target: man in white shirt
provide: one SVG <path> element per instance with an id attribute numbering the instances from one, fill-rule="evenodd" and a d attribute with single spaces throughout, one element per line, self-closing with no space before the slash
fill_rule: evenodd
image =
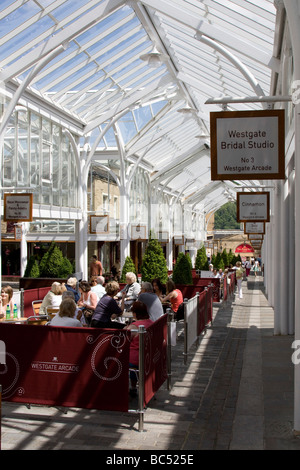
<path id="1" fill-rule="evenodd" d="M 96 281 L 97 281 L 97 285 L 91 287 L 91 291 L 95 292 L 97 294 L 99 301 L 102 297 L 106 292 L 105 289 L 103 285 L 104 285 L 105 280 L 103 276 L 97 276 Z"/>

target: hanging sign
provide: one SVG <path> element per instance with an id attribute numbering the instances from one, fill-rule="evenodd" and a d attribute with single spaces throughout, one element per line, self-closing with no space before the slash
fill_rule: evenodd
<path id="1" fill-rule="evenodd" d="M 248 234 L 248 237 L 249 241 L 253 242 L 258 241 L 262 241 L 264 239 L 264 235 L 262 234 Z"/>
<path id="2" fill-rule="evenodd" d="M 244 225 L 244 233 L 247 234 L 265 234 L 265 223 L 263 222 L 246 222 Z"/>
<path id="3" fill-rule="evenodd" d="M 270 218 L 270 192 L 243 192 L 241 193 L 237 193 L 237 222 L 246 222 L 250 221 L 257 222 L 261 221 L 265 222 L 269 222 Z"/>
<path id="4" fill-rule="evenodd" d="M 210 113 L 211 149 L 211 180 L 217 180 L 285 179 L 285 173 L 284 165 L 285 159 L 285 149 L 284 110 L 261 110 L 263 111 L 214 112 Z"/>
<path id="5" fill-rule="evenodd" d="M 4 215 L 3 220 L 6 222 L 29 222 L 33 220 L 32 212 L 33 208 L 33 193 L 22 193 L 18 194 L 14 193 L 5 193 L 4 196 Z"/>

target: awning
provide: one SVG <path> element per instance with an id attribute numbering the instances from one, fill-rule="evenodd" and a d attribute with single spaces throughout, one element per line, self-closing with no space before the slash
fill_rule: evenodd
<path id="1" fill-rule="evenodd" d="M 254 253 L 253 247 L 250 245 L 245 243 L 240 245 L 235 249 L 235 253 L 240 253 L 244 254 L 249 253 Z"/>

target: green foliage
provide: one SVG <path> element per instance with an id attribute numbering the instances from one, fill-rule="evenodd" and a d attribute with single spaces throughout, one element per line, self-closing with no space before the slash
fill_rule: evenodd
<path id="1" fill-rule="evenodd" d="M 74 268 L 71 262 L 65 257 L 64 257 L 60 268 L 59 277 L 63 278 L 68 277 L 68 275 L 74 272 Z"/>
<path id="2" fill-rule="evenodd" d="M 40 276 L 43 277 L 57 278 L 61 277 L 65 277 L 73 272 L 73 268 L 71 263 L 65 258 L 63 256 L 62 252 L 54 242 L 52 242 L 48 251 L 44 255 L 41 260 L 40 265 Z"/>
<path id="3" fill-rule="evenodd" d="M 228 267 L 229 263 L 229 257 L 227 252 L 226 249 L 224 249 L 221 256 L 224 264 L 224 267 Z"/>
<path id="4" fill-rule="evenodd" d="M 172 278 L 175 284 L 193 284 L 191 268 L 190 263 L 188 259 L 184 253 L 179 253 L 178 257 L 175 264 L 173 271 Z"/>
<path id="5" fill-rule="evenodd" d="M 240 230 L 240 224 L 237 220 L 237 210 L 235 202 L 228 202 L 222 206 L 219 210 L 215 212 L 214 223 L 214 229 L 217 230 Z"/>
<path id="6" fill-rule="evenodd" d="M 157 277 L 163 284 L 167 282 L 168 278 L 168 271 L 165 258 L 160 243 L 155 239 L 150 238 L 149 242 L 144 254 L 142 262 L 141 269 L 142 281 L 146 282 L 150 282 Z"/>
<path id="7" fill-rule="evenodd" d="M 201 247 L 201 248 L 197 250 L 197 253 L 195 263 L 195 269 L 200 270 L 208 270 L 209 268 L 209 264 L 207 259 L 206 250 L 204 246 Z"/>
<path id="8" fill-rule="evenodd" d="M 40 271 L 38 262 L 35 256 L 31 256 L 28 261 L 27 264 L 24 275 L 26 277 L 38 278 L 40 275 Z"/>
<path id="9" fill-rule="evenodd" d="M 233 264 L 233 260 L 235 257 L 236 256 L 232 253 L 232 249 L 231 248 L 228 254 L 228 264 Z"/>
<path id="10" fill-rule="evenodd" d="M 223 261 L 221 253 L 217 253 L 214 265 L 213 264 L 214 268 L 215 269 L 219 270 L 220 269 L 224 270 L 224 261 Z"/>
<path id="11" fill-rule="evenodd" d="M 126 273 L 128 272 L 132 272 L 136 274 L 137 275 L 135 266 L 133 261 L 131 257 L 127 256 L 124 263 L 120 280 L 122 283 L 126 281 Z"/>

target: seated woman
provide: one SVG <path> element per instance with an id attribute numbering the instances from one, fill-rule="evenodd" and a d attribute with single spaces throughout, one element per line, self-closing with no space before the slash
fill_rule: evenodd
<path id="1" fill-rule="evenodd" d="M 173 280 L 169 279 L 166 284 L 166 291 L 167 295 L 164 297 L 160 297 L 162 302 L 167 302 L 169 301 L 171 305 L 171 308 L 175 315 L 175 319 L 178 320 L 183 318 L 182 311 L 182 306 L 179 311 L 179 307 L 183 304 L 183 297 L 182 292 L 178 289 L 176 289 L 175 282 L 174 284 Z"/>
<path id="2" fill-rule="evenodd" d="M 79 300 L 77 304 L 80 310 L 80 312 L 76 318 L 84 324 L 90 325 L 91 320 L 92 316 L 94 312 L 98 302 L 98 297 L 96 293 L 92 291 L 89 282 L 82 280 L 79 284 L 79 291 L 81 295 Z"/>
<path id="3" fill-rule="evenodd" d="M 13 295 L 13 290 L 11 286 L 4 286 L 6 287 L 2 287 L 1 291 L 0 302 L 0 321 L 6 318 L 6 311 L 7 305 L 9 305 L 11 314 L 13 313 L 13 299 L 12 301 Z"/>
<path id="4" fill-rule="evenodd" d="M 66 289 L 64 282 L 63 284 L 62 284 L 58 282 L 53 282 L 50 290 L 45 296 L 42 302 L 39 312 L 40 316 L 42 314 L 46 314 L 46 308 L 48 307 L 55 308 L 60 306 L 62 299 L 62 294 Z"/>
<path id="5" fill-rule="evenodd" d="M 106 284 L 105 289 L 106 293 L 99 301 L 94 311 L 91 322 L 91 327 L 102 328 L 106 328 L 123 329 L 125 325 L 116 321 L 111 321 L 121 315 L 123 314 L 124 305 L 125 291 L 123 294 L 121 304 L 121 308 L 117 302 L 114 298 L 119 290 L 119 284 L 115 281 L 111 281 Z"/>
<path id="6" fill-rule="evenodd" d="M 125 327 L 127 329 L 131 331 L 130 355 L 129 358 L 129 367 L 134 369 L 138 369 L 139 365 L 139 336 L 138 329 L 139 325 L 143 325 L 146 328 L 153 324 L 153 321 L 149 318 L 147 306 L 143 302 L 135 301 L 132 306 L 131 310 L 133 314 L 134 320 L 131 324 Z M 130 384 L 131 382 L 130 395 L 134 397 L 137 393 L 136 384 L 137 386 L 137 377 L 135 371 L 130 371 Z"/>
<path id="7" fill-rule="evenodd" d="M 75 327 L 80 327 L 82 326 L 81 322 L 74 317 L 76 310 L 76 304 L 74 300 L 70 297 L 66 297 L 61 302 L 58 314 L 54 316 L 50 323 L 50 326 L 54 326 Z"/>
<path id="8" fill-rule="evenodd" d="M 124 303 L 124 307 L 126 310 L 130 310 L 133 303 L 137 299 L 141 289 L 140 285 L 137 281 L 137 279 L 135 273 L 131 272 L 127 272 L 126 275 L 126 285 L 116 296 L 117 299 L 121 299 L 123 295 L 124 292 L 125 294 Z"/>
<path id="9" fill-rule="evenodd" d="M 152 280 L 152 284 L 154 293 L 159 297 L 161 297 L 165 295 L 166 293 L 166 289 L 164 285 L 161 282 L 159 278 L 157 278 Z"/>

